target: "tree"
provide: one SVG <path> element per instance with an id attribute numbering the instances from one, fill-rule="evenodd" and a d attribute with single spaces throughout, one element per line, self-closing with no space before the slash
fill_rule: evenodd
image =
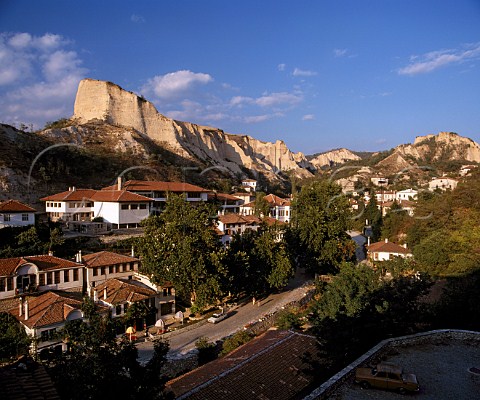
<path id="1" fill-rule="evenodd" d="M 368 221 L 368 225 L 371 226 L 371 241 L 375 242 L 381 239 L 381 232 L 383 223 L 382 214 L 381 210 L 378 208 L 378 204 L 376 199 L 375 192 L 372 191 L 370 200 L 368 204 L 365 208 L 363 216 L 366 221 Z"/>
<path id="2" fill-rule="evenodd" d="M 19 355 L 28 353 L 28 351 L 31 340 L 27 335 L 25 331 L 15 318 L 10 314 L 3 311 L 0 315 L 0 360 L 7 360 L 14 357 L 18 357 Z"/>
<path id="3" fill-rule="evenodd" d="M 257 192 L 255 197 L 254 214 L 259 217 L 268 217 L 270 214 L 270 205 L 266 199 L 265 198 L 266 194 L 263 192 Z"/>
<path id="4" fill-rule="evenodd" d="M 351 213 L 347 199 L 342 195 L 340 186 L 328 181 L 316 181 L 303 187 L 292 203 L 292 217 L 289 231 L 287 232 L 289 248 L 298 266 L 306 267 L 308 270 L 320 273 L 336 271 L 343 261 L 353 260 L 355 253 L 355 244 L 350 238 L 347 233 L 351 226 Z"/>
<path id="5" fill-rule="evenodd" d="M 154 216 L 147 219 L 145 225 L 145 234 L 139 241 L 139 251 L 142 257 L 142 267 L 144 272 L 151 275 L 156 282 L 160 284 L 166 281 L 171 281 L 181 295 L 189 297 L 192 304 L 199 310 L 214 301 L 222 295 L 220 284 L 222 271 L 221 250 L 220 244 L 214 230 L 214 220 L 217 212 L 208 204 L 193 205 L 185 200 L 182 196 L 170 195 L 163 213 L 159 216 Z"/>

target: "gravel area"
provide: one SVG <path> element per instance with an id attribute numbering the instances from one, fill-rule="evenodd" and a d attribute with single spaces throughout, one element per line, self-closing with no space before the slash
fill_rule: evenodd
<path id="1" fill-rule="evenodd" d="M 469 372 L 469 368 L 474 367 L 480 368 L 480 348 L 475 345 L 460 341 L 447 339 L 429 344 L 421 344 L 392 349 L 383 357 L 384 361 L 391 362 L 403 366 L 405 371 L 415 373 L 422 389 L 417 393 L 404 395 L 379 389 L 363 389 L 353 382 L 352 376 L 328 398 L 338 400 L 353 400 L 374 399 L 383 400 L 408 398 L 440 400 L 447 399 L 463 400 L 480 399 L 480 377 Z"/>

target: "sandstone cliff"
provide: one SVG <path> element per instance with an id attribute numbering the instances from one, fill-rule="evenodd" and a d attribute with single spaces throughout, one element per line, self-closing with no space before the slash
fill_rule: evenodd
<path id="1" fill-rule="evenodd" d="M 360 157 L 349 150 L 344 148 L 333 150 L 327 152 L 316 155 L 310 159 L 311 164 L 317 169 L 326 166 L 334 165 L 338 164 L 342 164 L 348 161 L 355 160 L 360 160 Z"/>
<path id="2" fill-rule="evenodd" d="M 161 115 L 151 103 L 131 92 L 126 91 L 113 83 L 89 79 L 85 79 L 80 82 L 75 102 L 73 119 L 82 124 L 92 121 L 102 121 L 112 125 L 132 128 L 140 134 L 145 135 L 152 140 L 185 158 L 197 158 L 209 165 L 225 168 L 234 173 L 243 173 L 243 168 L 259 172 L 272 177 L 279 171 L 293 170 L 296 175 L 303 177 L 310 176 L 314 168 L 302 153 L 294 153 L 289 150 L 283 141 L 269 142 L 263 142 L 246 135 L 240 135 L 228 134 L 217 128 L 207 127 L 187 122 L 176 121 Z"/>

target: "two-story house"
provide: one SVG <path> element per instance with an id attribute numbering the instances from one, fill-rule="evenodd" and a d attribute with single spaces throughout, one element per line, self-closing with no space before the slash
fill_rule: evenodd
<path id="1" fill-rule="evenodd" d="M 16 200 L 8 200 L 0 203 L 0 228 L 11 227 L 20 227 L 27 226 L 35 224 L 35 209 Z"/>

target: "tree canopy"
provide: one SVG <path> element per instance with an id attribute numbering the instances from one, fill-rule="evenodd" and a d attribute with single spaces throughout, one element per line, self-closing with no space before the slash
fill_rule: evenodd
<path id="1" fill-rule="evenodd" d="M 306 268 L 311 271 L 322 273 L 336 271 L 343 261 L 353 260 L 355 253 L 355 245 L 346 232 L 351 228 L 352 216 L 347 199 L 343 195 L 339 186 L 327 180 L 315 181 L 303 187 L 292 203 L 292 215 L 288 237 L 289 247 L 298 265 Z"/>

